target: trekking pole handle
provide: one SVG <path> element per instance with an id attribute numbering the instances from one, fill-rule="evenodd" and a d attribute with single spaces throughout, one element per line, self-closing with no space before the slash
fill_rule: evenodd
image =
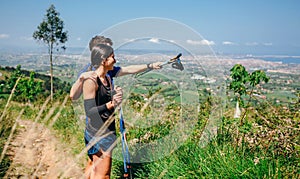
<path id="1" fill-rule="evenodd" d="M 164 66 L 168 64 L 174 63 L 175 60 L 180 58 L 182 55 L 182 53 L 179 53 L 176 57 L 172 58 L 171 59 L 166 61 L 159 65 L 160 67 Z M 137 76 L 135 77 L 140 76 L 152 70 L 153 69 L 147 69 L 146 71 L 139 73 L 134 76 Z"/>
<path id="2" fill-rule="evenodd" d="M 177 59 L 181 57 L 182 55 L 180 52 L 177 56 L 172 59 L 173 61 L 173 59 Z"/>
<path id="3" fill-rule="evenodd" d="M 172 58 L 169 60 L 161 64 L 160 66 L 163 66 L 174 62 L 174 60 L 179 59 L 182 55 L 180 52 L 176 57 Z"/>

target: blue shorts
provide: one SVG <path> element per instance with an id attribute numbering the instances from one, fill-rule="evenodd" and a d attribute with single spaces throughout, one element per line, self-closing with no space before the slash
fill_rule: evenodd
<path id="1" fill-rule="evenodd" d="M 102 149 L 103 151 L 107 151 L 116 140 L 116 136 L 115 134 L 111 134 L 107 136 L 103 138 L 102 138 L 98 141 L 88 150 L 88 154 L 89 156 L 97 153 Z M 89 134 L 89 133 L 86 129 L 84 134 L 85 142 L 86 146 L 91 142 L 97 138 L 93 138 L 93 136 Z M 113 149 L 112 147 L 111 151 Z"/>

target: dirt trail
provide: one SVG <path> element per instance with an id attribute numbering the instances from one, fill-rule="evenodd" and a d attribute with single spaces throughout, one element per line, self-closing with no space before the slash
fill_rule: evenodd
<path id="1" fill-rule="evenodd" d="M 4 178 L 60 178 L 63 174 L 67 178 L 82 178 L 83 168 L 74 162 L 74 158 L 59 141 L 51 132 L 49 129 L 41 124 L 31 121 L 21 120 L 17 120 L 20 127 L 12 142 L 10 144 L 7 154 L 11 156 L 13 160 L 11 165 Z M 72 165 L 72 169 L 67 173 L 63 173 L 66 167 Z"/>

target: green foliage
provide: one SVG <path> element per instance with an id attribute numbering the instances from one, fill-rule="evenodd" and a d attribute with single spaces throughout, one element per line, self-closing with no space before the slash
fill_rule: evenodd
<path id="1" fill-rule="evenodd" d="M 11 164 L 11 161 L 8 156 L 5 156 L 3 160 L 1 161 L 0 166 L 0 177 L 3 178 L 5 176 L 6 172 L 9 168 Z M 1 149 L 0 152 L 2 152 L 2 148 L 0 148 Z"/>
<path id="2" fill-rule="evenodd" d="M 260 83 L 262 81 L 266 83 L 268 82 L 270 78 L 267 76 L 266 75 L 264 71 L 260 70 L 255 70 L 257 71 L 252 72 L 250 76 L 249 77 L 249 81 L 251 86 L 254 87 Z"/>
<path id="3" fill-rule="evenodd" d="M 18 87 L 17 85 L 16 92 L 17 96 L 18 96 L 25 101 L 34 101 L 38 95 L 42 92 L 42 82 L 40 81 L 35 81 L 34 78 L 34 72 L 31 72 L 30 74 L 30 78 L 22 78 L 19 82 Z"/>
<path id="4" fill-rule="evenodd" d="M 240 64 L 236 64 L 230 71 L 231 71 L 230 78 L 231 76 L 231 81 L 229 87 L 229 89 L 233 90 L 234 92 L 239 94 L 239 96 L 241 96 L 247 94 L 247 90 L 249 90 L 248 83 L 249 83 L 251 87 L 254 87 L 262 82 L 268 83 L 266 82 L 268 82 L 270 78 L 266 75 L 264 71 L 260 70 L 252 71 L 254 72 L 250 73 L 246 70 L 244 66 Z"/>
<path id="5" fill-rule="evenodd" d="M 229 71 L 231 71 L 230 78 L 231 76 L 232 80 L 229 87 L 232 90 L 236 93 L 238 93 L 240 96 L 245 94 L 246 92 L 246 84 L 248 81 L 249 74 L 246 70 L 245 67 L 239 64 L 237 64 Z"/>
<path id="6" fill-rule="evenodd" d="M 1 98 L 7 98 L 11 92 L 18 78 L 21 77 L 17 85 L 12 98 L 14 101 L 23 102 L 32 102 L 39 101 L 36 99 L 42 98 L 42 99 L 49 95 L 50 87 L 50 78 L 49 76 L 21 69 L 21 65 L 19 65 L 15 68 L 11 67 L 0 68 L 2 70 L 7 74 L 3 77 L 6 79 L 0 82 L 0 90 Z M 54 81 L 53 87 L 57 97 L 62 96 L 70 91 L 71 84 L 65 81 L 62 81 L 58 78 L 54 78 L 53 83 Z"/>
<path id="7" fill-rule="evenodd" d="M 21 69 L 21 65 L 18 65 L 15 70 L 11 73 L 10 77 L 5 77 L 6 79 L 5 84 L 4 82 L 3 87 L 0 92 L 3 93 L 10 93 L 13 89 L 15 85 L 18 78 L 20 78 L 20 79 L 15 89 L 13 99 L 20 102 L 31 102 L 37 99 L 37 98 L 43 91 L 42 87 L 43 85 L 42 81 L 38 80 L 35 79 L 35 73 L 31 71 L 29 77 L 26 77 L 24 73 L 23 73 Z"/>
<path id="8" fill-rule="evenodd" d="M 60 14 L 56 10 L 54 5 L 51 5 L 47 10 L 47 12 L 44 19 L 41 23 L 37 28 L 39 28 L 33 34 L 33 38 L 39 41 L 41 41 L 47 45 L 48 45 L 49 52 L 52 51 L 55 46 L 60 46 L 58 45 L 63 44 L 68 40 L 67 31 L 64 31 L 64 24 L 63 20 L 61 20 L 59 16 Z M 64 48 L 66 47 L 61 47 Z"/>
<path id="9" fill-rule="evenodd" d="M 6 81 L 5 87 L 10 91 L 12 90 L 16 82 L 19 77 L 24 77 L 24 76 L 21 72 L 21 65 L 17 65 L 16 69 L 13 71 L 9 79 L 6 75 L 5 77 Z"/>

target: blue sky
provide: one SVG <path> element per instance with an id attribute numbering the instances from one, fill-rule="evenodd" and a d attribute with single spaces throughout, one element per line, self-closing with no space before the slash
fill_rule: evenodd
<path id="1" fill-rule="evenodd" d="M 44 0 L 1 0 L 0 5 L 0 48 L 40 47 L 32 38 L 32 34 L 43 19 L 47 8 L 52 4 L 54 4 L 65 24 L 65 29 L 68 30 L 69 36 L 67 46 L 72 47 L 86 47 L 90 38 L 95 35 L 116 24 L 133 19 L 147 17 L 158 17 L 174 20 L 190 27 L 200 34 L 211 46 L 216 52 L 233 53 L 250 53 L 271 54 L 294 55 L 300 55 L 300 1 L 296 0 L 220 0 L 153 0 L 149 1 L 135 0 L 102 1 L 100 0 L 58 0 L 54 1 Z"/>

